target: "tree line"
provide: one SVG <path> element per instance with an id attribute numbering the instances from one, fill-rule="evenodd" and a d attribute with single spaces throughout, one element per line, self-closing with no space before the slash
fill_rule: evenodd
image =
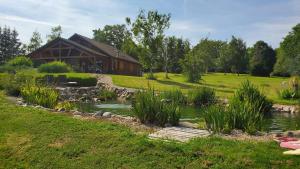
<path id="1" fill-rule="evenodd" d="M 198 81 L 203 73 L 212 72 L 234 73 L 238 74 L 245 73 L 249 73 L 256 76 L 268 76 L 272 75 L 281 76 L 300 75 L 300 24 L 296 25 L 283 40 L 278 48 L 274 49 L 264 41 L 257 41 L 252 47 L 247 47 L 243 39 L 233 36 L 229 41 L 215 40 L 207 38 L 203 38 L 194 46 L 191 45 L 188 39 L 180 38 L 173 36 L 167 36 L 165 32 L 170 26 L 171 14 L 163 14 L 156 11 L 149 11 L 141 10 L 135 18 L 125 18 L 125 24 L 106 25 L 102 28 L 93 30 L 93 39 L 113 46 L 119 50 L 132 56 L 139 60 L 142 65 L 145 72 L 149 72 L 149 78 L 154 78 L 153 72 L 158 71 L 162 71 L 166 72 L 166 78 L 168 78 L 168 73 L 185 73 L 190 81 Z M 18 34 L 16 30 L 6 26 L 0 29 L 0 65 L 15 56 L 29 53 L 40 47 L 43 43 L 41 35 L 38 31 L 34 31 L 28 44 L 22 44 L 18 38 Z M 52 27 L 50 34 L 46 36 L 48 42 L 62 35 L 62 26 Z"/>

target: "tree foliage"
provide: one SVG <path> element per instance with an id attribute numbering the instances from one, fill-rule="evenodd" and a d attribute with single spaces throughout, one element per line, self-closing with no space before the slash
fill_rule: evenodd
<path id="1" fill-rule="evenodd" d="M 14 28 L 13 30 L 6 26 L 3 28 L 0 27 L 0 64 L 2 64 L 15 57 L 19 55 L 21 55 L 25 53 L 25 52 L 21 47 L 22 43 L 19 41 L 18 37 L 18 33 Z"/>
<path id="2" fill-rule="evenodd" d="M 277 75 L 287 75 L 300 74 L 299 66 L 300 64 L 300 24 L 297 24 L 296 26 L 292 28 L 292 31 L 288 33 L 288 34 L 280 44 L 279 50 L 278 48 L 277 50 L 277 61 L 274 68 L 274 74 Z"/>
<path id="3" fill-rule="evenodd" d="M 197 83 L 201 78 L 202 73 L 205 71 L 204 63 L 201 57 L 198 56 L 200 55 L 196 55 L 194 50 L 193 50 L 186 54 L 185 59 L 181 62 L 183 69 L 183 73 L 184 73 L 186 77 L 188 82 Z"/>
<path id="4" fill-rule="evenodd" d="M 62 32 L 62 28 L 59 24 L 58 26 L 51 28 L 51 34 L 50 34 L 46 36 L 48 40 L 46 41 L 49 42 L 59 37 L 61 37 Z"/>
<path id="5" fill-rule="evenodd" d="M 121 50 L 121 49 L 123 45 L 127 40 L 129 37 L 130 39 L 130 32 L 127 30 L 126 25 L 122 24 L 123 25 L 116 24 L 118 25 L 107 25 L 101 30 L 100 28 L 95 30 L 93 30 L 94 38 L 94 40 L 101 42 L 106 43 L 117 48 L 117 49 Z"/>
<path id="6" fill-rule="evenodd" d="M 38 31 L 34 31 L 29 43 L 27 46 L 27 51 L 30 53 L 36 50 L 41 46 L 43 42 L 41 36 L 41 35 Z"/>
<path id="7" fill-rule="evenodd" d="M 260 76 L 269 76 L 272 71 L 273 71 L 273 67 L 276 61 L 275 51 L 266 43 L 263 41 L 259 41 L 257 42 L 256 42 L 251 52 L 250 53 L 250 71 L 251 75 Z"/>
<path id="8" fill-rule="evenodd" d="M 141 10 L 136 18 L 132 23 L 130 18 L 126 18 L 127 24 L 132 27 L 131 28 L 131 32 L 132 31 L 135 38 L 143 48 L 143 49 L 140 56 L 140 61 L 143 65 L 145 68 L 150 70 L 150 74 L 152 74 L 154 66 L 156 66 L 157 62 L 159 59 L 159 49 L 162 43 L 162 41 L 164 37 L 164 32 L 170 25 L 170 14 L 161 14 L 157 12 L 159 11 L 148 11 L 147 13 L 143 10 Z"/>

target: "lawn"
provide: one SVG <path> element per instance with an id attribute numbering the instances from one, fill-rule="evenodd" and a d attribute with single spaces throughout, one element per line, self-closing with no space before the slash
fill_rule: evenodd
<path id="1" fill-rule="evenodd" d="M 167 142 L 148 140 L 145 132 L 134 133 L 131 129 L 124 126 L 105 121 L 95 120 L 91 121 L 75 119 L 67 115 L 48 112 L 44 110 L 18 106 L 5 99 L 3 93 L 0 94 L 0 168 L 111 168 L 215 168 L 297 168 L 300 164 L 300 158 L 293 156 L 286 156 L 282 155 L 283 150 L 274 142 L 234 141 L 226 140 L 216 137 L 196 139 L 188 143 L 184 143 Z"/>
<path id="2" fill-rule="evenodd" d="M 185 77 L 181 74 L 169 74 L 169 79 L 165 79 L 164 73 L 156 73 L 157 80 L 148 80 L 144 77 L 127 76 L 119 75 L 111 75 L 113 80 L 114 84 L 125 87 L 134 88 L 146 88 L 149 86 L 153 87 L 157 90 L 162 91 L 174 89 L 180 89 L 185 92 L 189 89 L 198 86 L 206 86 L 214 88 L 216 91 L 218 96 L 222 98 L 228 98 L 233 95 L 234 92 L 242 82 L 248 79 L 256 85 L 266 94 L 268 98 L 272 100 L 276 103 L 289 104 L 295 104 L 298 102 L 294 100 L 284 100 L 279 98 L 277 92 L 281 89 L 281 85 L 284 81 L 288 82 L 290 78 L 278 77 L 257 77 L 244 74 L 237 76 L 239 75 L 234 74 L 214 73 L 205 74 L 200 82 L 196 84 L 192 83 L 186 82 Z"/>

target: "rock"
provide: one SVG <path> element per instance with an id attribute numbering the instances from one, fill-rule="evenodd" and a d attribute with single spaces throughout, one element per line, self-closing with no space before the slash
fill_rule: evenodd
<path id="1" fill-rule="evenodd" d="M 102 117 L 103 113 L 102 111 L 98 111 L 92 116 L 96 118 Z"/>
<path id="2" fill-rule="evenodd" d="M 67 111 L 66 110 L 65 108 L 60 108 L 56 111 L 63 112 Z"/>
<path id="3" fill-rule="evenodd" d="M 24 107 L 26 107 L 29 106 L 25 103 L 21 105 Z"/>
<path id="4" fill-rule="evenodd" d="M 76 111 L 72 113 L 74 114 L 72 115 L 82 115 L 82 112 Z"/>
<path id="5" fill-rule="evenodd" d="M 104 112 L 102 116 L 108 118 L 110 118 L 112 115 L 112 113 L 110 112 Z"/>

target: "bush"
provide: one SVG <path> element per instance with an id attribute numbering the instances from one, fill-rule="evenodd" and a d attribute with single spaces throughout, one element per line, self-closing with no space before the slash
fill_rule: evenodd
<path id="1" fill-rule="evenodd" d="M 234 95 L 234 98 L 239 100 L 242 102 L 249 102 L 249 104 L 253 104 L 253 106 L 257 106 L 260 107 L 260 112 L 264 114 L 265 115 L 269 114 L 271 111 L 272 105 L 273 105 L 271 101 L 267 99 L 265 95 L 261 93 L 257 87 L 252 84 L 249 80 L 245 80 L 247 81 L 242 82 L 241 86 L 238 88 Z"/>
<path id="2" fill-rule="evenodd" d="M 102 91 L 101 89 L 99 96 L 98 97 L 99 99 L 104 101 L 113 100 L 117 98 L 117 96 L 115 92 L 107 90 L 108 89 L 103 89 Z"/>
<path id="3" fill-rule="evenodd" d="M 133 109 L 133 113 L 137 116 L 142 123 L 146 123 L 157 124 L 161 126 L 163 126 L 167 123 L 169 123 L 173 125 L 177 125 L 179 121 L 180 115 L 180 110 L 178 104 L 177 104 L 173 102 L 166 102 L 166 100 L 162 99 L 162 97 L 156 94 L 155 93 L 153 89 L 148 89 L 148 90 L 136 92 L 135 99 L 132 105 Z"/>
<path id="4" fill-rule="evenodd" d="M 69 111 L 76 109 L 76 105 L 75 104 L 68 101 L 62 101 L 64 102 L 59 102 L 55 107 L 56 110 L 60 110 Z"/>
<path id="5" fill-rule="evenodd" d="M 227 112 L 226 112 L 224 107 L 218 105 L 216 106 L 211 106 L 205 109 L 204 113 L 204 117 L 207 129 L 208 129 L 216 133 L 218 133 L 223 132 L 227 125 L 228 121 L 228 117 Z"/>
<path id="6" fill-rule="evenodd" d="M 181 90 L 176 89 L 178 90 L 174 90 L 166 91 L 161 93 L 161 97 L 167 100 L 169 100 L 175 103 L 177 103 L 181 105 L 185 105 L 187 103 L 187 99 L 185 95 L 181 92 Z"/>
<path id="7" fill-rule="evenodd" d="M 12 59 L 7 62 L 7 65 L 15 67 L 20 68 L 32 67 L 33 65 L 33 64 L 30 58 L 23 56 L 20 56 L 16 57 Z"/>
<path id="8" fill-rule="evenodd" d="M 38 71 L 42 73 L 64 73 L 71 72 L 73 71 L 71 67 L 65 63 L 63 62 L 58 61 L 54 61 L 52 62 L 46 63 L 39 66 Z"/>
<path id="9" fill-rule="evenodd" d="M 55 89 L 47 87 L 35 86 L 28 86 L 30 85 L 23 87 L 21 90 L 21 95 L 26 102 L 30 104 L 35 104 L 40 105 L 44 107 L 50 108 L 54 108 L 57 104 L 59 98 L 59 94 Z"/>
<path id="10" fill-rule="evenodd" d="M 30 75 L 25 74 L 21 72 L 20 73 L 14 74 L 7 74 L 7 75 L 3 81 L 4 82 L 1 82 L 4 89 L 6 93 L 7 94 L 13 96 L 19 96 L 20 92 L 22 87 L 26 85 L 34 85 L 35 83 L 34 77 Z"/>
<path id="11" fill-rule="evenodd" d="M 257 130 L 261 130 L 263 118 L 264 115 L 261 110 L 262 108 L 261 102 L 258 100 L 254 102 L 249 102 L 251 101 L 247 100 L 242 101 L 236 98 L 235 98 L 231 100 L 228 110 L 228 127 L 231 129 L 240 129 L 249 133 L 250 134 L 254 134 Z"/>
<path id="12" fill-rule="evenodd" d="M 198 87 L 194 89 L 188 91 L 188 102 L 193 104 L 197 106 L 208 106 L 213 104 L 216 103 L 217 100 L 214 89 L 213 89 L 206 87 Z"/>

